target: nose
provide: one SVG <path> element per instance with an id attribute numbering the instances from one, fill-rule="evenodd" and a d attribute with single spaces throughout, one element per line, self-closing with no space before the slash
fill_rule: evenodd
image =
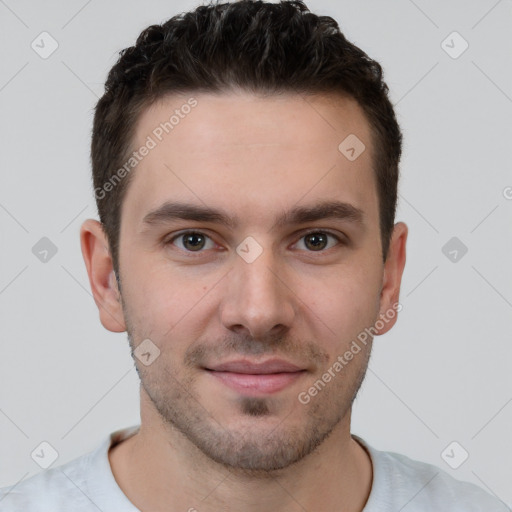
<path id="1" fill-rule="evenodd" d="M 270 250 L 266 250 L 254 261 L 249 263 L 237 255 L 233 267 L 226 277 L 227 281 L 224 299 L 221 306 L 221 321 L 226 328 L 235 331 L 246 330 L 253 338 L 258 339 L 282 330 L 288 330 L 292 324 L 296 313 L 294 302 L 297 298 L 286 282 L 286 277 L 282 268 L 278 266 Z"/>

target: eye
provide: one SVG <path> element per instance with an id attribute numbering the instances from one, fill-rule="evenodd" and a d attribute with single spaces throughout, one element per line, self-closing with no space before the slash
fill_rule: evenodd
<path id="1" fill-rule="evenodd" d="M 209 249 L 214 248 L 215 244 L 207 235 L 201 232 L 197 231 L 187 231 L 174 236 L 165 243 L 170 244 L 177 245 L 181 249 L 185 251 L 192 252 L 201 252 L 202 249 Z M 174 244 L 175 241 L 182 243 Z M 208 241 L 210 244 L 208 247 Z"/>
<path id="2" fill-rule="evenodd" d="M 215 248 L 215 244 L 211 238 L 203 232 L 197 231 L 185 231 L 171 237 L 164 245 L 174 245 L 186 252 L 193 253 L 191 252 L 199 253 L 205 250 Z M 310 252 L 320 252 L 325 251 L 338 244 L 343 243 L 343 240 L 338 236 L 326 231 L 317 230 L 311 231 L 303 235 L 295 245 L 299 245 L 298 248 Z M 301 242 L 304 246 L 300 247 Z"/>
<path id="3" fill-rule="evenodd" d="M 301 237 L 300 241 L 304 241 L 304 245 L 307 251 L 312 252 L 319 252 L 328 249 L 343 241 L 339 237 L 329 232 L 323 231 L 310 231 Z M 329 245 L 329 238 L 334 239 L 336 242 Z"/>

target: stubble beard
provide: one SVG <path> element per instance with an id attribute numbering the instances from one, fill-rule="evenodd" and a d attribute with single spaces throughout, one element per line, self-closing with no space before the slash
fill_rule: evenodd
<path id="1" fill-rule="evenodd" d="M 141 385 L 161 419 L 164 427 L 172 436 L 180 434 L 210 460 L 242 475 L 265 478 L 300 461 L 315 451 L 333 432 L 347 415 L 364 379 L 370 355 L 370 348 L 360 364 L 351 368 L 356 373 L 347 378 L 343 375 L 336 376 L 338 380 L 329 384 L 305 406 L 295 399 L 287 412 L 275 407 L 283 402 L 270 397 L 240 397 L 236 403 L 238 413 L 244 421 L 245 427 L 230 427 L 223 424 L 220 413 L 216 416 L 208 411 L 194 387 L 195 377 L 188 376 L 177 380 L 178 373 L 164 365 L 164 353 L 148 368 L 139 363 L 133 353 L 135 347 L 132 327 L 124 309 L 129 343 Z M 246 352 L 268 351 L 269 344 L 258 345 L 254 340 Z M 308 344 L 308 351 L 319 359 L 326 356 L 315 344 Z M 296 417 L 291 425 L 286 419 L 294 416 L 297 411 L 306 418 L 298 423 Z M 240 347 L 237 341 L 231 340 L 227 345 Z M 276 419 L 279 413 L 281 421 L 272 421 L 273 415 Z"/>
<path id="2" fill-rule="evenodd" d="M 274 398 L 240 397 L 235 403 L 245 427 L 224 425 L 220 414 L 210 414 L 194 388 L 194 379 L 188 378 L 178 381 L 170 370 L 161 366 L 158 375 L 155 368 L 151 371 L 138 371 L 142 387 L 158 413 L 166 430 L 172 435 L 181 434 L 208 458 L 230 469 L 252 477 L 263 477 L 297 463 L 310 454 L 326 440 L 350 411 L 352 404 L 364 378 L 366 365 L 359 376 L 348 400 L 346 392 L 331 383 L 331 388 L 324 389 L 305 406 L 295 399 L 288 411 L 276 410 Z M 298 425 L 296 420 L 291 426 L 286 420 L 297 411 L 306 417 Z M 271 420 L 277 411 L 282 419 L 276 426 Z"/>

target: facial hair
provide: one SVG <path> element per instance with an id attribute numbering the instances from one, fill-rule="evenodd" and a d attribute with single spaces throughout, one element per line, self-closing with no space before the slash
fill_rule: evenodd
<path id="1" fill-rule="evenodd" d="M 179 364 L 165 348 L 173 346 L 171 340 L 159 344 L 161 355 L 147 368 L 133 355 L 133 350 L 144 337 L 137 336 L 127 318 L 127 330 L 133 358 L 143 388 L 168 431 L 181 434 L 208 458 L 230 469 L 251 477 L 268 477 L 274 472 L 291 466 L 310 454 L 325 441 L 348 414 L 366 373 L 370 352 L 360 353 L 360 363 L 351 364 L 346 374 L 341 373 L 305 406 L 296 399 L 290 404 L 274 396 L 264 397 L 240 396 L 236 401 L 238 415 L 245 420 L 242 425 L 229 425 L 222 418 L 222 413 L 209 411 L 195 385 L 201 364 L 208 360 L 220 361 L 232 356 L 261 355 L 278 355 L 286 359 L 315 363 L 319 379 L 329 364 L 329 355 L 316 344 L 311 342 L 296 342 L 281 332 L 256 340 L 250 336 L 232 333 L 217 343 L 194 343 L 186 351 L 183 363 Z M 300 422 L 287 422 L 287 418 L 298 414 L 302 418 Z M 283 407 L 287 407 L 282 420 L 277 421 L 277 414 L 283 415 Z"/>

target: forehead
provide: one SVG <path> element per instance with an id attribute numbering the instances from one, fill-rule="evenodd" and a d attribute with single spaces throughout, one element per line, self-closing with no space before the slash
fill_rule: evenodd
<path id="1" fill-rule="evenodd" d="M 151 148 L 136 166 L 123 205 L 122 217 L 130 223 L 139 223 L 147 212 L 170 199 L 236 209 L 238 213 L 262 220 L 264 216 L 285 206 L 310 201 L 317 197 L 347 201 L 371 214 L 376 214 L 377 199 L 372 166 L 373 156 L 370 127 L 360 107 L 355 100 L 346 97 L 321 95 L 311 96 L 293 94 L 263 97 L 247 93 L 200 94 L 165 96 L 142 113 L 138 121 L 132 148 L 136 151 L 145 146 Z M 357 158 L 345 150 L 355 148 Z"/>
<path id="2" fill-rule="evenodd" d="M 317 95 L 283 94 L 263 97 L 246 92 L 233 92 L 214 94 L 167 95 L 162 98 L 141 113 L 137 124 L 135 143 L 143 143 L 146 135 L 153 135 L 157 142 L 178 144 L 188 152 L 233 150 L 235 146 L 251 147 L 261 144 L 287 146 L 300 146 L 304 144 L 324 150 L 348 134 L 355 134 L 366 143 L 370 143 L 370 128 L 361 108 L 355 100 L 349 97 L 337 95 Z"/>

